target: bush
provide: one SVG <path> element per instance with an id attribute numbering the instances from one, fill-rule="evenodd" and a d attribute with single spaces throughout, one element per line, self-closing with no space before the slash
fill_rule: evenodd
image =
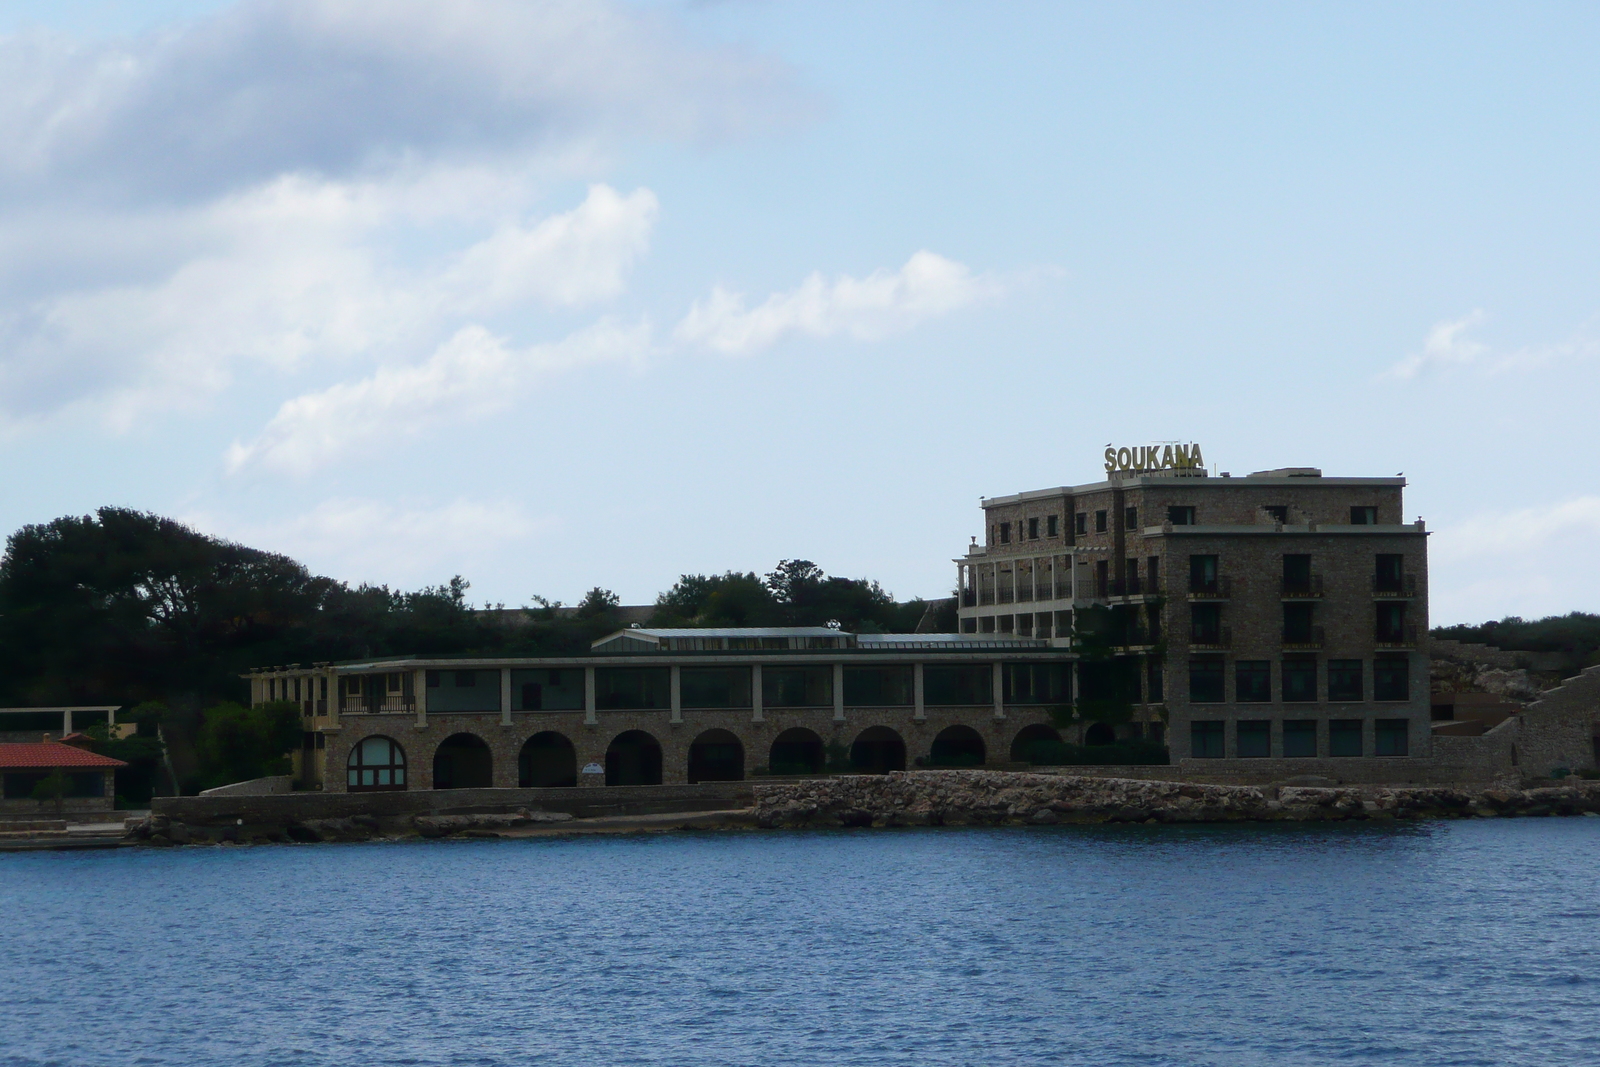
<path id="1" fill-rule="evenodd" d="M 290 761 L 287 754 L 298 746 L 301 734 L 300 709 L 294 701 L 273 701 L 247 708 L 233 702 L 225 702 L 204 711 L 196 747 L 201 767 L 199 778 L 202 789 L 289 772 Z"/>
<path id="2" fill-rule="evenodd" d="M 1027 751 L 1028 762 L 1035 765 L 1067 766 L 1076 765 L 1166 765 L 1170 763 L 1170 753 L 1165 745 L 1146 740 L 1133 740 L 1104 745 L 1080 745 L 1064 742 L 1041 740 L 1029 745 Z"/>

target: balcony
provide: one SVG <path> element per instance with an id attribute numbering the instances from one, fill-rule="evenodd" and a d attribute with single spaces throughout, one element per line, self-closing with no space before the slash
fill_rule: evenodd
<path id="1" fill-rule="evenodd" d="M 1321 574 L 1311 574 L 1302 581 L 1293 581 L 1285 580 L 1281 587 L 1281 599 L 1320 599 L 1323 595 L 1323 583 Z"/>
<path id="2" fill-rule="evenodd" d="M 1112 580 L 1109 584 L 1110 595 L 1114 597 L 1133 596 L 1158 595 L 1160 591 L 1160 584 L 1159 579 L 1153 580 L 1135 575 L 1122 579 Z"/>
<path id="3" fill-rule="evenodd" d="M 971 589 L 967 589 L 962 591 L 961 598 L 961 606 L 966 607 L 972 607 L 977 605 L 977 595 L 975 591 Z"/>
<path id="4" fill-rule="evenodd" d="M 1192 651 L 1224 651 L 1231 648 L 1231 627 L 1223 626 L 1214 629 L 1192 632 L 1189 643 Z"/>
<path id="5" fill-rule="evenodd" d="M 1034 598 L 1034 592 L 1031 583 L 1024 581 L 1018 584 L 1016 595 L 1017 602 L 1031 602 Z"/>
<path id="6" fill-rule="evenodd" d="M 998 601 L 1002 604 L 1012 603 L 1014 599 L 1014 590 L 1008 586 L 1002 586 L 998 592 Z"/>
<path id="7" fill-rule="evenodd" d="M 1231 578 L 1227 576 L 1219 576 L 1208 582 L 1191 580 L 1188 595 L 1189 601 L 1226 600 L 1231 597 Z"/>
<path id="8" fill-rule="evenodd" d="M 1416 576 L 1412 574 L 1396 576 L 1374 575 L 1372 581 L 1372 593 L 1374 598 L 1391 599 L 1407 599 L 1416 597 Z"/>
<path id="9" fill-rule="evenodd" d="M 984 606 L 989 606 L 994 604 L 995 597 L 993 588 L 981 588 L 978 594 L 978 604 Z"/>
<path id="10" fill-rule="evenodd" d="M 1286 651 L 1312 651 L 1321 649 L 1325 642 L 1325 634 L 1323 626 L 1312 626 L 1308 630 L 1284 631 L 1282 635 L 1282 648 Z"/>
<path id="11" fill-rule="evenodd" d="M 1396 630 L 1390 629 L 1379 630 L 1376 637 L 1376 646 L 1380 649 L 1404 649 L 1408 650 L 1417 648 L 1417 627 L 1412 624 L 1408 624 Z"/>

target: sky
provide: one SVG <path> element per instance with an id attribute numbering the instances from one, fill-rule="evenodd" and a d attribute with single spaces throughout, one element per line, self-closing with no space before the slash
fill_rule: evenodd
<path id="1" fill-rule="evenodd" d="M 466 576 L 474 603 L 575 602 L 593 585 L 646 604 L 684 572 L 769 571 L 782 558 L 810 558 L 832 574 L 877 578 L 900 599 L 949 595 L 956 557 L 982 528 L 979 497 L 1097 480 L 1105 444 L 1199 441 L 1214 472 L 1315 465 L 1329 475 L 1407 477 L 1406 513 L 1428 523 L 1434 625 L 1600 609 L 1600 432 L 1600 8 L 1583 4 L 1012 3 L 520 0 L 228 3 L 211 0 L 0 0 L 0 531 L 114 504 L 168 515 L 349 581 L 415 588 Z"/>

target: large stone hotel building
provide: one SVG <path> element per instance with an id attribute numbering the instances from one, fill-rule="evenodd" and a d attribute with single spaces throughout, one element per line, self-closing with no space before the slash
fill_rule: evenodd
<path id="1" fill-rule="evenodd" d="M 1403 521 L 1401 478 L 1329 478 L 1312 468 L 1286 468 L 1237 477 L 1208 475 L 1197 448 L 1107 449 L 1104 481 L 983 499 L 985 534 L 958 561 L 958 634 L 858 635 L 831 628 L 624 630 L 596 642 L 589 655 L 524 659 L 409 658 L 252 671 L 251 700 L 293 699 L 305 708 L 306 745 L 296 760 L 301 784 L 333 791 L 701 782 L 846 769 L 875 772 L 923 766 L 1018 764 L 1046 740 L 1090 745 L 1139 740 L 1166 744 L 1178 766 L 1238 777 L 1333 775 L 1345 780 L 1403 780 L 1431 755 L 1428 684 L 1426 532 Z"/>

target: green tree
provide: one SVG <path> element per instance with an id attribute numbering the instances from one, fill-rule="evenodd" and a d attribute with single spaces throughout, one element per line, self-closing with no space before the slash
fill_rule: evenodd
<path id="1" fill-rule="evenodd" d="M 200 789 L 289 772 L 288 754 L 298 745 L 301 736 L 300 709 L 294 701 L 273 701 L 247 708 L 232 702 L 225 702 L 204 710 L 196 747 L 201 764 Z"/>

